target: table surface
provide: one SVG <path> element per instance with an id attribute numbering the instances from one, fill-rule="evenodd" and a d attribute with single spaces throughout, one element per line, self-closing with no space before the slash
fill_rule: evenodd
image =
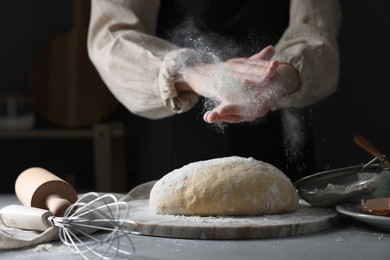
<path id="1" fill-rule="evenodd" d="M 390 256 L 390 233 L 367 225 L 347 217 L 342 217 L 340 225 L 329 230 L 308 235 L 281 238 L 238 240 L 204 240 L 178 239 L 130 235 L 135 248 L 135 251 L 130 259 L 145 259 L 188 260 L 211 259 L 215 260 L 260 259 L 314 259 L 318 260 L 323 259 L 352 259 L 356 260 L 363 259 L 388 260 Z M 0 251 L 0 259 L 54 259 L 58 260 L 65 259 L 83 259 L 76 255 L 59 241 L 55 241 L 46 244 L 24 249 Z M 0 195 L 0 208 L 10 204 L 18 202 L 14 195 Z"/>

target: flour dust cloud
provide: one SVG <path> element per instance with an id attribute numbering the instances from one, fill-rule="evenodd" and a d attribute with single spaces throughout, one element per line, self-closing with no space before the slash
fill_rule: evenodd
<path id="1" fill-rule="evenodd" d="M 199 31 L 194 25 L 193 21 L 189 20 L 182 25 L 175 28 L 170 35 L 170 40 L 179 46 L 193 49 L 200 53 L 202 57 L 202 62 L 215 64 L 220 63 L 226 60 L 226 54 L 228 53 L 230 57 L 235 57 L 240 51 L 235 43 L 219 35 Z M 225 100 L 234 99 L 235 102 L 243 106 L 246 115 L 256 114 L 258 107 L 261 106 L 261 100 L 276 98 L 282 90 L 284 86 L 273 86 L 264 91 L 260 94 L 247 92 L 251 90 L 246 88 L 241 81 L 233 77 L 230 72 L 225 69 L 221 65 L 221 69 L 213 75 L 214 83 L 209 80 L 205 80 L 203 84 L 214 91 L 213 95 L 221 97 Z M 285 109 L 281 113 L 283 139 L 286 156 L 290 162 L 295 162 L 301 153 L 304 145 L 305 136 L 303 124 L 304 118 L 298 113 Z M 203 102 L 202 114 L 217 107 L 221 102 L 213 98 L 202 98 Z M 215 123 L 210 126 L 216 131 L 223 134 L 229 125 L 228 123 Z M 257 124 L 260 120 L 256 120 L 253 124 Z M 256 126 L 261 127 L 261 124 Z"/>

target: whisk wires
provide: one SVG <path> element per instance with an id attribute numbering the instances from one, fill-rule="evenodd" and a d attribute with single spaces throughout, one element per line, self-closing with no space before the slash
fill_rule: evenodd
<path id="1" fill-rule="evenodd" d="M 130 210 L 129 205 L 125 202 L 118 201 L 114 195 L 110 194 L 98 195 L 100 194 L 92 192 L 84 195 L 67 209 L 62 219 L 57 217 L 52 219 L 53 224 L 59 228 L 59 237 L 62 242 L 76 253 L 81 255 L 85 260 L 96 259 L 113 259 L 122 256 L 128 256 L 133 254 L 135 250 L 130 237 L 136 225 L 135 223 L 126 219 Z M 120 248 L 126 246 L 126 250 Z"/>

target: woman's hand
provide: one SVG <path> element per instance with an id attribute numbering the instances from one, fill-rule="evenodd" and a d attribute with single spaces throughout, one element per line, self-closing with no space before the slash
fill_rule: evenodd
<path id="1" fill-rule="evenodd" d="M 216 107 L 204 114 L 204 120 L 209 123 L 222 122 L 236 123 L 255 120 L 256 118 L 265 116 L 273 105 L 284 95 L 288 94 L 296 90 L 299 85 L 299 78 L 297 73 L 292 66 L 285 64 L 278 64 L 278 62 L 270 60 L 274 54 L 274 50 L 271 46 L 264 49 L 258 53 L 248 58 L 235 58 L 219 64 L 204 64 L 192 67 L 185 68 L 176 84 L 176 88 L 180 91 L 193 91 L 200 95 L 210 98 L 218 103 Z"/>
<path id="2" fill-rule="evenodd" d="M 300 80 L 297 71 L 291 65 L 285 64 L 279 64 L 276 74 L 268 81 L 267 85 L 262 88 L 258 88 L 247 92 L 249 97 L 245 103 L 239 102 L 226 102 L 222 101 L 217 107 L 205 113 L 203 117 L 205 121 L 209 123 L 222 122 L 235 123 L 252 121 L 259 117 L 264 117 L 277 102 L 284 96 L 293 93 L 299 88 Z"/>

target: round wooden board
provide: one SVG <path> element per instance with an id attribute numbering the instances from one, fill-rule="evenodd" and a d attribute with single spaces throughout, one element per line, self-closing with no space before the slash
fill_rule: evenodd
<path id="1" fill-rule="evenodd" d="M 329 229 L 336 226 L 339 221 L 339 216 L 337 212 L 334 208 L 314 208 L 304 202 L 301 202 L 298 210 L 293 213 L 277 215 L 270 215 L 254 217 L 209 217 L 187 216 L 159 215 L 149 211 L 148 200 L 135 200 L 130 203 L 130 213 L 129 218 L 137 224 L 135 231 L 139 232 L 144 235 L 175 238 L 202 239 L 245 239 L 264 238 L 294 236 L 313 233 Z"/>

